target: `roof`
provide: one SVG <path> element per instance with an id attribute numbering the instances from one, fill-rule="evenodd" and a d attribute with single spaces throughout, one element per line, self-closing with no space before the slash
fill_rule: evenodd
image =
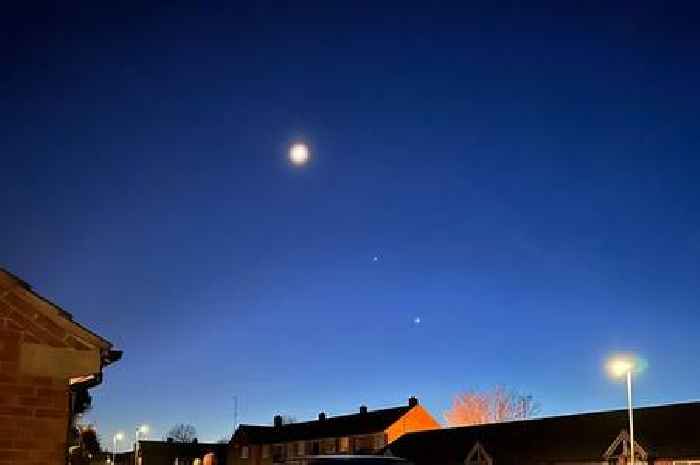
<path id="1" fill-rule="evenodd" d="M 114 344 L 74 320 L 72 314 L 62 308 L 58 305 L 37 293 L 32 289 L 31 285 L 11 272 L 1 267 L 0 268 L 0 278 L 4 277 L 12 282 L 23 291 L 27 294 L 43 303 L 52 310 L 54 315 L 68 321 L 78 329 L 88 334 L 97 341 L 106 350 L 110 349 Z M 115 361 L 119 359 L 122 354 L 114 351 L 110 360 Z"/>
<path id="2" fill-rule="evenodd" d="M 406 434 L 387 447 L 396 456 L 405 458 L 419 465 L 424 463 L 437 464 L 462 463 L 475 443 L 479 442 L 497 465 L 567 461 L 601 461 L 605 452 L 622 430 L 626 430 L 628 426 L 627 410 L 608 411 L 466 427 L 459 427 Z M 697 421 L 700 416 L 700 401 L 634 409 L 635 440 L 651 457 L 666 458 L 690 458 L 700 457 L 700 430 L 697 426 Z"/>
<path id="3" fill-rule="evenodd" d="M 185 458 L 188 457 L 192 458 L 201 457 L 205 454 L 212 452 L 221 457 L 225 457 L 228 446 L 226 443 L 210 443 L 190 442 L 186 443 L 178 442 L 159 441 L 147 440 L 140 440 L 138 447 L 139 452 L 142 456 L 179 457 Z"/>
<path id="4" fill-rule="evenodd" d="M 355 414 L 331 417 L 322 420 L 294 423 L 278 426 L 240 425 L 233 438 L 240 437 L 243 441 L 251 443 L 274 443 L 303 440 L 375 433 L 383 431 L 400 419 L 413 407 L 409 406 L 402 406 L 392 408 L 369 411 Z"/>

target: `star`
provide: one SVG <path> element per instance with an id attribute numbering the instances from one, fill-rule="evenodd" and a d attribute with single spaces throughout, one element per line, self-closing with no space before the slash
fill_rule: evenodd
<path id="1" fill-rule="evenodd" d="M 373 262 L 377 262 L 379 261 L 379 257 L 377 256 L 373 256 L 372 259 Z"/>

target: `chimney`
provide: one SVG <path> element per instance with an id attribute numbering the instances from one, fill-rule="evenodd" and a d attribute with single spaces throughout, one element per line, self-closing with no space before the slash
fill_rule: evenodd
<path id="1" fill-rule="evenodd" d="M 273 419 L 273 423 L 275 427 L 281 427 L 283 423 L 282 416 L 280 415 L 275 415 Z"/>
<path id="2" fill-rule="evenodd" d="M 322 411 L 322 412 L 319 413 L 318 418 L 319 421 L 323 421 L 326 420 L 326 413 Z"/>
<path id="3" fill-rule="evenodd" d="M 368 411 L 368 409 L 366 405 L 361 405 L 360 408 L 360 414 L 366 414 Z"/>
<path id="4" fill-rule="evenodd" d="M 196 444 L 198 443 L 198 439 L 195 437 L 194 439 L 193 437 L 192 443 Z"/>
<path id="5" fill-rule="evenodd" d="M 173 443 L 174 441 L 175 440 L 171 437 L 167 437 L 167 443 Z"/>
<path id="6" fill-rule="evenodd" d="M 414 407 L 418 405 L 418 400 L 415 396 L 411 396 L 408 400 L 408 406 L 410 407 Z"/>

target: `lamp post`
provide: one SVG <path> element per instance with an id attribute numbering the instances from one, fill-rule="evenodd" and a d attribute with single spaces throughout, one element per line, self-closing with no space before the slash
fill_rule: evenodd
<path id="1" fill-rule="evenodd" d="M 139 438 L 140 434 L 147 435 L 150 429 L 147 424 L 137 425 L 135 432 L 134 455 L 134 465 L 138 465 L 138 454 Z"/>
<path id="2" fill-rule="evenodd" d="M 608 370 L 614 377 L 619 378 L 624 376 L 626 378 L 627 388 L 628 413 L 629 419 L 629 430 L 630 442 L 629 453 L 630 463 L 627 465 L 635 465 L 634 444 L 634 424 L 633 417 L 632 394 L 632 373 L 635 368 L 635 363 L 633 359 L 629 357 L 617 357 L 612 359 L 608 363 Z"/>
<path id="3" fill-rule="evenodd" d="M 121 432 L 117 432 L 113 437 L 113 445 L 112 464 L 115 465 L 116 463 L 116 456 L 117 442 L 122 440 L 124 438 L 124 434 Z"/>

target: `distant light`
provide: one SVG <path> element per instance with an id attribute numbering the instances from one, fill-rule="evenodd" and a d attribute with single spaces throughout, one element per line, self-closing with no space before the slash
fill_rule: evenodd
<path id="1" fill-rule="evenodd" d="M 120 441 L 124 439 L 124 433 L 122 432 L 117 432 L 114 437 L 116 441 Z"/>
<path id="2" fill-rule="evenodd" d="M 373 256 L 372 260 L 373 262 L 377 262 L 379 261 L 379 257 L 377 256 Z"/>
<path id="3" fill-rule="evenodd" d="M 145 424 L 138 426 L 138 432 L 145 435 L 149 433 L 150 429 L 149 425 Z"/>
<path id="4" fill-rule="evenodd" d="M 415 317 L 413 321 L 415 325 L 419 325 L 421 322 L 421 318 L 419 317 Z"/>
<path id="5" fill-rule="evenodd" d="M 307 145 L 303 143 L 295 143 L 290 147 L 289 154 L 289 159 L 294 165 L 301 166 L 305 164 L 309 161 L 310 156 L 309 149 Z"/>
<path id="6" fill-rule="evenodd" d="M 620 356 L 612 358 L 608 361 L 607 365 L 607 369 L 610 374 L 615 377 L 620 377 L 624 376 L 629 372 L 634 371 L 635 367 L 635 362 L 632 357 L 624 356 Z"/>

